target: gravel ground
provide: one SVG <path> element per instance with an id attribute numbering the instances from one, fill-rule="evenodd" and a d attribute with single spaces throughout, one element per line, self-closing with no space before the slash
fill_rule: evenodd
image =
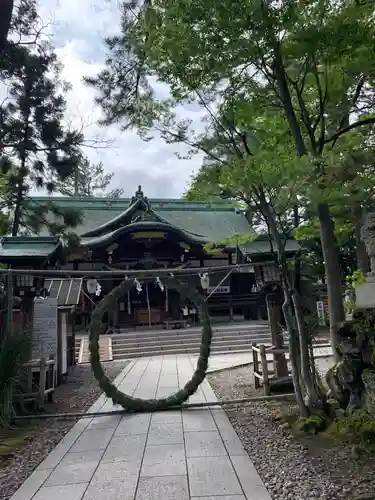
<path id="1" fill-rule="evenodd" d="M 281 410 L 287 411 L 291 403 L 268 402 L 225 407 L 228 417 L 274 500 L 334 500 L 338 499 L 353 500 L 375 500 L 375 457 L 364 455 L 354 458 L 352 448 L 318 436 L 310 437 L 306 436 L 296 437 L 291 435 L 288 429 L 284 429 L 282 425 L 277 419 Z M 249 366 L 218 372 L 209 376 L 208 379 L 219 400 L 249 397 L 259 394 L 253 387 L 253 378 Z"/>
<path id="2" fill-rule="evenodd" d="M 77 420 L 66 420 L 48 419 L 26 429 L 27 438 L 26 443 L 10 460 L 0 462 L 0 500 L 8 500 L 39 464 L 75 424 Z M 95 402 L 102 392 L 99 387 L 91 371 L 90 365 L 76 365 L 70 374 L 66 383 L 57 387 L 54 396 L 54 402 L 46 406 L 47 413 L 81 412 L 87 410 Z M 108 376 L 112 381 L 130 361 L 117 362 L 105 363 L 105 369 Z"/>

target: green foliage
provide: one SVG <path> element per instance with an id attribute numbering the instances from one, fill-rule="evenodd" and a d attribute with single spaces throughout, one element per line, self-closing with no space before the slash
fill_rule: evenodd
<path id="1" fill-rule="evenodd" d="M 375 22 L 371 7 L 345 2 L 273 3 L 247 0 L 237 10 L 229 0 L 218 3 L 201 0 L 175 3 L 170 0 L 157 0 L 135 10 L 124 2 L 120 35 L 106 41 L 108 52 L 106 67 L 97 77 L 86 81 L 100 91 L 97 102 L 103 106 L 106 123 L 122 123 L 125 128 L 135 127 L 142 137 L 150 138 L 155 131 L 170 143 L 186 143 L 190 149 L 188 155 L 199 151 L 205 155 L 202 169 L 194 178 L 186 197 L 205 200 L 226 197 L 254 206 L 254 194 L 261 186 L 287 231 L 292 231 L 290 207 L 298 201 L 308 225 L 315 215 L 316 204 L 330 202 L 337 225 L 336 238 L 346 243 L 353 232 L 352 208 L 356 204 L 368 204 L 374 194 L 373 147 L 372 129 L 365 126 L 373 122 Z M 198 133 L 188 120 L 179 118 L 175 106 L 193 102 L 205 112 L 203 133 Z M 147 75 L 170 85 L 170 95 L 164 101 L 154 93 Z M 318 226 L 315 218 L 310 237 L 319 240 Z M 356 125 L 348 127 L 349 116 L 355 114 L 361 118 Z M 297 238 L 305 240 L 308 229 L 304 226 Z"/>
<path id="2" fill-rule="evenodd" d="M 358 444 L 375 451 L 375 420 L 364 410 L 355 410 L 352 414 L 337 418 L 331 423 L 327 430 L 327 434 L 333 437 L 347 442 L 353 444 Z"/>
<path id="3" fill-rule="evenodd" d="M 32 344 L 32 332 L 16 330 L 12 334 L 3 338 L 0 344 L 0 427 L 8 427 L 14 412 L 12 399 L 14 392 L 22 390 L 23 376 L 24 370 L 23 365 L 30 359 Z"/>
<path id="4" fill-rule="evenodd" d="M 206 253 L 213 255 L 220 252 L 226 248 L 235 248 L 239 245 L 245 245 L 254 242 L 258 237 L 258 235 L 244 234 L 236 234 L 228 236 L 219 242 L 210 242 L 205 244 L 203 248 Z"/>
<path id="5" fill-rule="evenodd" d="M 341 301 L 333 301 L 332 290 L 341 291 L 341 270 L 332 265 L 338 245 L 346 245 L 353 236 L 354 210 L 359 205 L 370 203 L 374 193 L 373 148 L 375 52 L 375 20 L 372 6 L 359 6 L 352 2 L 314 1 L 310 2 L 269 2 L 250 0 L 241 3 L 241 8 L 229 1 L 190 0 L 183 2 L 157 0 L 143 3 L 138 10 L 123 4 L 121 35 L 107 40 L 108 56 L 105 69 L 87 82 L 99 90 L 98 102 L 103 108 L 106 123 L 121 123 L 124 128 L 135 127 L 143 138 L 149 140 L 155 132 L 167 142 L 188 145 L 187 157 L 198 152 L 203 155 L 203 164 L 192 183 L 188 197 L 207 200 L 218 197 L 237 201 L 257 212 L 273 240 L 289 293 L 292 287 L 283 244 L 296 227 L 306 224 L 315 230 L 317 213 L 324 238 L 325 254 L 332 253 L 332 258 L 322 259 L 320 235 L 316 232 L 307 237 L 309 259 L 315 253 L 316 266 L 324 264 L 324 273 L 329 285 L 332 330 L 343 311 Z M 181 117 L 179 110 L 186 104 L 198 105 L 204 115 L 201 126 L 195 128 L 190 120 Z M 170 93 L 166 99 L 154 93 L 147 76 L 169 85 Z M 335 240 L 331 230 L 335 221 L 340 221 Z M 306 342 L 301 342 L 302 352 L 306 355 Z M 305 371 L 305 387 L 309 381 Z M 350 123 L 355 115 L 359 121 Z M 291 316 L 288 328 L 293 328 Z"/>
<path id="6" fill-rule="evenodd" d="M 300 417 L 293 426 L 296 431 L 303 432 L 310 434 L 316 434 L 324 430 L 326 426 L 326 422 L 324 418 L 320 415 L 312 415 L 308 417 Z"/>
<path id="7" fill-rule="evenodd" d="M 0 64 L 0 82 L 6 85 L 7 94 L 1 105 L 0 139 L 1 143 L 0 168 L 2 176 L 6 177 L 6 185 L 0 191 L 2 206 L 12 214 L 11 234 L 16 235 L 20 232 L 29 231 L 34 219 L 38 219 L 40 213 L 26 218 L 23 206 L 32 189 L 42 189 L 51 195 L 55 190 L 55 180 L 64 180 L 71 174 L 80 154 L 79 148 L 84 140 L 82 133 L 68 129 L 64 123 L 64 117 L 66 109 L 65 95 L 70 86 L 61 80 L 59 61 L 51 45 L 40 34 L 39 20 L 33 0 L 21 1 L 15 11 L 13 26 L 21 37 L 21 41 L 8 43 L 4 64 Z M 31 32 L 37 33 L 35 40 L 30 41 Z M 23 37 L 28 37 L 28 42 L 23 44 Z"/>
<path id="8" fill-rule="evenodd" d="M 37 202 L 36 200 L 31 198 L 32 199 L 25 199 L 22 208 L 22 213 L 25 230 L 30 233 L 39 234 L 43 228 L 47 228 L 51 235 L 60 235 L 65 236 L 65 233 L 70 234 L 69 228 L 73 228 L 82 222 L 83 213 L 74 208 L 62 207 L 56 202 L 52 198 L 42 203 Z"/>
<path id="9" fill-rule="evenodd" d="M 351 313 L 356 309 L 356 302 L 354 301 L 348 300 L 350 301 L 344 301 L 344 306 L 345 312 L 350 314 Z"/>
<path id="10" fill-rule="evenodd" d="M 351 274 L 353 275 L 348 275 L 346 278 L 347 283 L 353 288 L 355 288 L 368 282 L 362 270 L 356 270 Z"/>

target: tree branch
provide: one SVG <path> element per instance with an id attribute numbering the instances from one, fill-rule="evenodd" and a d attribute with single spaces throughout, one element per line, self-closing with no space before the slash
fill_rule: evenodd
<path id="1" fill-rule="evenodd" d="M 334 134 L 330 137 L 324 140 L 324 144 L 327 144 L 331 142 L 335 141 L 340 137 L 346 133 L 354 129 L 367 125 L 375 124 L 375 117 L 371 118 L 369 118 L 355 122 L 350 125 L 339 130 Z"/>

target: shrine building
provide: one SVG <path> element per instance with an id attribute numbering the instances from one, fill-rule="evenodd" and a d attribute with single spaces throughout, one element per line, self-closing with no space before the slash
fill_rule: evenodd
<path id="1" fill-rule="evenodd" d="M 247 264 L 226 277 L 228 270 L 209 274 L 208 305 L 211 316 L 231 320 L 237 318 L 258 320 L 267 318 L 263 284 L 278 281 L 275 255 L 268 237 L 256 235 L 245 212 L 224 201 L 210 203 L 185 201 L 181 199 L 147 199 L 140 187 L 131 199 L 57 197 L 52 200 L 58 207 L 75 209 L 81 213 L 81 223 L 71 231 L 77 234 L 81 245 L 75 250 L 68 253 L 61 238 L 42 232 L 36 236 L 2 237 L 0 247 L 0 264 L 11 265 L 16 277 L 16 289 L 19 294 L 26 293 L 28 287 L 35 286 L 31 277 L 17 277 L 16 268 L 30 269 L 59 268 L 67 269 L 67 279 L 47 279 L 43 286 L 48 293 L 57 297 L 60 308 L 75 308 L 75 321 L 81 326 L 85 324 L 95 302 L 111 290 L 120 282 L 120 278 L 98 278 L 96 290 L 86 279 L 69 279 L 69 270 L 124 270 L 139 269 L 189 267 L 192 271 L 191 276 L 186 276 L 186 280 L 197 280 L 200 268 L 241 264 Z M 181 302 L 178 292 L 161 286 L 156 278 L 154 282 L 137 291 L 136 287 L 118 302 L 116 310 L 106 319 L 111 328 L 116 329 L 160 325 L 169 320 L 177 320 L 194 314 L 191 305 Z M 285 244 L 287 258 L 292 259 L 299 248 L 298 243 L 289 239 Z M 45 207 L 52 199 L 48 197 L 40 197 L 30 201 Z M 221 248 L 213 253 L 206 248 L 211 244 Z M 249 242 L 244 244 L 238 242 L 244 240 L 244 235 L 249 235 Z"/>

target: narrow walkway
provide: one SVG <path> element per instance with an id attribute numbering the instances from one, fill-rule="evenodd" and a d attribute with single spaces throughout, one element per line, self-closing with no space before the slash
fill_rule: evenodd
<path id="1" fill-rule="evenodd" d="M 47 457 L 10 500 L 204 500 L 272 500 L 241 444 L 225 413 L 220 407 L 208 409 L 160 412 L 155 414 L 117 415 L 81 419 Z M 140 359 L 131 362 L 115 381 L 121 390 L 142 398 L 161 397 L 168 395 L 184 385 L 190 378 L 193 371 L 193 362 L 190 356 L 165 356 L 164 358 Z M 215 395 L 206 380 L 189 402 L 216 401 Z M 111 403 L 102 395 L 89 412 L 104 411 L 115 409 Z"/>

